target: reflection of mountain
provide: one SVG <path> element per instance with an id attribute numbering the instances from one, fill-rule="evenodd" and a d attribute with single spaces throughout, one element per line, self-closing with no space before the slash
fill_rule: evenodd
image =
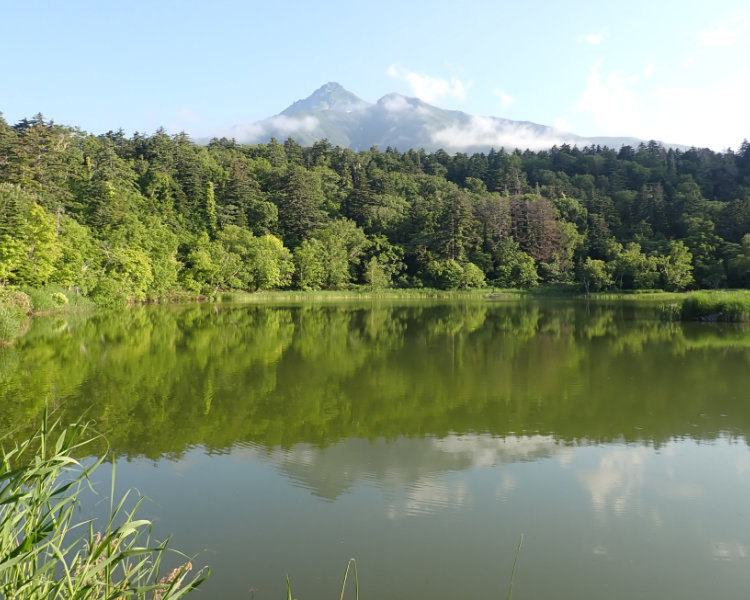
<path id="1" fill-rule="evenodd" d="M 443 474 L 475 467 L 487 467 L 510 462 L 540 459 L 566 453 L 567 449 L 550 436 L 529 436 L 498 438 L 487 435 L 453 435 L 442 438 L 399 438 L 389 441 L 381 439 L 371 441 L 355 438 L 345 440 L 324 448 L 316 448 L 308 444 L 299 444 L 289 449 L 275 449 L 265 456 L 295 482 L 323 498 L 332 500 L 364 481 L 371 481 L 395 498 L 404 493 L 401 503 L 411 510 L 418 512 L 428 512 L 432 505 L 459 504 L 461 494 L 449 489 L 438 480 Z"/>
<path id="2" fill-rule="evenodd" d="M 152 456 L 180 453 L 196 443 L 221 452 L 242 441 L 268 447 L 290 448 L 301 442 L 323 447 L 348 438 L 370 439 L 488 433 L 497 438 L 539 435 L 565 441 L 639 440 L 659 444 L 678 436 L 712 440 L 722 432 L 745 436 L 750 432 L 750 414 L 746 409 L 750 387 L 750 336 L 746 327 L 662 323 L 646 314 L 640 320 L 631 308 L 566 304 L 473 302 L 468 304 L 356 305 L 284 307 L 233 306 L 146 307 L 119 314 L 40 318 L 16 346 L 0 352 L 0 430 L 36 423 L 45 401 L 58 406 L 70 420 L 87 413 L 119 453 Z"/>

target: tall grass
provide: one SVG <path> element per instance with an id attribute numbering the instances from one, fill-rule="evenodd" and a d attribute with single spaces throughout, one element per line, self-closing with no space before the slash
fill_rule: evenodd
<path id="1" fill-rule="evenodd" d="M 484 300 L 492 293 L 492 288 L 487 288 L 467 290 L 440 290 L 429 288 L 401 288 L 373 289 L 366 286 L 361 286 L 356 288 L 336 290 L 295 290 L 265 291 L 252 293 L 244 292 L 224 292 L 217 299 L 223 302 L 246 303 L 305 302 L 314 303 L 351 301 L 390 300 L 443 300 L 447 299 L 470 300 Z"/>
<path id="2" fill-rule="evenodd" d="M 22 321 L 24 317 L 7 305 L 0 303 L 0 345 L 8 344 L 14 339 L 21 329 Z"/>
<path id="3" fill-rule="evenodd" d="M 182 553 L 175 553 L 181 565 L 162 576 L 163 562 L 167 555 L 167 542 L 151 541 L 151 522 L 135 517 L 141 498 L 128 510 L 128 494 L 114 503 L 114 465 L 112 476 L 109 517 L 100 530 L 95 532 L 94 520 L 77 521 L 75 517 L 80 510 L 80 496 L 90 485 L 90 475 L 104 463 L 105 455 L 86 466 L 74 457 L 84 454 L 94 439 L 85 426 L 74 425 L 60 430 L 59 422 L 49 426 L 45 415 L 42 426 L 29 440 L 8 446 L 7 438 L 0 441 L 3 445 L 0 467 L 0 597 L 8 599 L 41 600 L 74 599 L 78 600 L 127 598 L 155 600 L 174 600 L 200 585 L 210 573 L 207 568 L 190 577 L 192 565 Z"/>
<path id="4" fill-rule="evenodd" d="M 515 580 L 515 576 L 518 559 L 522 548 L 524 538 L 524 534 L 521 533 L 515 555 L 513 565 L 511 572 L 509 587 L 508 593 L 505 600 L 512 600 L 513 590 Z"/>
<path id="5" fill-rule="evenodd" d="M 32 302 L 29 296 L 21 292 L 15 291 L 0 290 L 0 345 L 9 344 L 21 331 L 23 326 L 32 310 Z"/>
<path id="6" fill-rule="evenodd" d="M 686 320 L 737 322 L 750 321 L 750 291 L 702 291 L 690 293 L 682 303 L 681 312 L 681 319 Z"/>
<path id="7" fill-rule="evenodd" d="M 75 292 L 66 287 L 57 285 L 50 285 L 39 288 L 24 287 L 20 290 L 31 298 L 32 306 L 32 310 L 36 313 L 56 312 L 62 310 L 75 310 L 92 309 L 95 305 L 91 298 Z"/>

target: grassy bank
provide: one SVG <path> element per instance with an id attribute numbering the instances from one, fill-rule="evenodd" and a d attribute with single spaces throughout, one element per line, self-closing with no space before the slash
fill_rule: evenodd
<path id="1" fill-rule="evenodd" d="M 32 302 L 30 297 L 24 293 L 13 291 L 0 294 L 0 345 L 8 344 L 16 337 L 21 334 L 27 322 L 32 309 Z"/>
<path id="2" fill-rule="evenodd" d="M 703 290 L 687 292 L 666 292 L 658 290 L 647 290 L 615 293 L 609 292 L 592 294 L 586 297 L 588 301 L 606 302 L 610 301 L 642 303 L 660 306 L 663 319 L 669 321 L 739 322 L 750 322 L 750 290 Z"/>
<path id="3" fill-rule="evenodd" d="M 716 291 L 698 291 L 689 293 L 682 303 L 679 317 L 683 320 L 714 322 L 750 322 L 750 290 L 718 290 Z"/>
<path id="4" fill-rule="evenodd" d="M 279 302 L 322 302 L 369 300 L 402 300 L 449 299 L 474 299 L 479 300 L 486 299 L 492 292 L 489 288 L 482 289 L 450 291 L 425 288 L 402 289 L 398 288 L 375 290 L 364 286 L 362 287 L 339 290 L 326 290 L 308 291 L 296 290 L 256 292 L 258 293 L 229 292 L 221 294 L 217 299 L 223 302 L 256 303 Z M 521 292 L 517 290 L 508 290 L 501 293 L 518 298 Z"/>
<path id="5" fill-rule="evenodd" d="M 8 345 L 28 328 L 30 316 L 63 312 L 72 312 L 93 309 L 95 305 L 92 300 L 62 286 L 48 286 L 43 288 L 23 288 L 12 290 L 7 290 L 0 289 L 0 345 Z"/>
<path id="6" fill-rule="evenodd" d="M 735 322 L 750 321 L 750 290 L 726 290 L 683 292 L 667 292 L 659 290 L 641 290 L 582 294 L 580 288 L 572 286 L 549 286 L 530 289 L 512 289 L 488 288 L 461 290 L 441 290 L 429 288 L 399 288 L 373 289 L 367 286 L 357 286 L 336 290 L 285 290 L 256 292 L 226 291 L 210 297 L 183 291 L 175 291 L 164 297 L 143 302 L 129 302 L 121 305 L 157 303 L 186 304 L 200 302 L 241 303 L 250 304 L 298 303 L 324 303 L 370 301 L 416 301 L 431 300 L 492 301 L 517 300 L 525 298 L 554 299 L 580 299 L 589 302 L 623 302 L 662 306 L 663 318 L 669 320 L 729 321 Z M 49 286 L 41 289 L 25 288 L 13 291 L 0 291 L 0 345 L 8 345 L 27 328 L 30 316 L 107 308 L 100 306 L 90 298 L 59 286 Z"/>

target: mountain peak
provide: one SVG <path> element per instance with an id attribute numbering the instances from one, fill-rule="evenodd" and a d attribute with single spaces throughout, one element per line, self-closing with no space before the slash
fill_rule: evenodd
<path id="1" fill-rule="evenodd" d="M 227 134 L 246 144 L 264 142 L 272 137 L 283 139 L 291 137 L 304 146 L 309 146 L 322 139 L 327 139 L 331 144 L 356 150 L 377 146 L 383 148 L 390 146 L 401 149 L 420 148 L 430 151 L 441 149 L 451 152 L 487 152 L 492 148 L 541 150 L 565 144 L 572 146 L 605 145 L 613 149 L 624 145 L 637 146 L 641 140 L 627 137 L 584 137 L 552 127 L 525 121 L 517 121 L 488 116 L 474 116 L 457 110 L 445 110 L 417 98 L 395 93 L 385 95 L 374 104 L 366 102 L 336 82 L 328 82 L 317 89 L 308 97 L 297 101 L 277 115 L 249 125 L 235 127 Z M 673 144 L 664 144 L 669 147 L 687 149 Z"/>
<path id="2" fill-rule="evenodd" d="M 347 90 L 337 82 L 328 82 L 316 90 L 308 97 L 297 101 L 279 114 L 288 116 L 301 113 L 330 110 L 341 112 L 349 112 L 353 110 L 369 106 L 369 103 L 366 102 Z"/>

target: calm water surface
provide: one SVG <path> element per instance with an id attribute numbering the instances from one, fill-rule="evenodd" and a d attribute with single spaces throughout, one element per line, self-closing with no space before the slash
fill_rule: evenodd
<path id="1" fill-rule="evenodd" d="M 0 350 L 0 430 L 32 430 L 46 400 L 72 421 L 86 409 L 117 454 L 118 491 L 135 488 L 149 498 L 140 515 L 153 519 L 157 536 L 173 535 L 172 545 L 211 565 L 213 575 L 195 598 L 281 599 L 289 573 L 295 597 L 307 600 L 337 597 L 348 558 L 357 557 L 362 598 L 445 599 L 506 596 L 519 537 L 524 536 L 515 577 L 513 598 L 744 598 L 750 589 L 750 335 L 748 327 L 663 323 L 648 309 L 553 302 L 473 302 L 465 304 L 147 307 L 118 314 L 39 318 L 15 347 Z"/>

